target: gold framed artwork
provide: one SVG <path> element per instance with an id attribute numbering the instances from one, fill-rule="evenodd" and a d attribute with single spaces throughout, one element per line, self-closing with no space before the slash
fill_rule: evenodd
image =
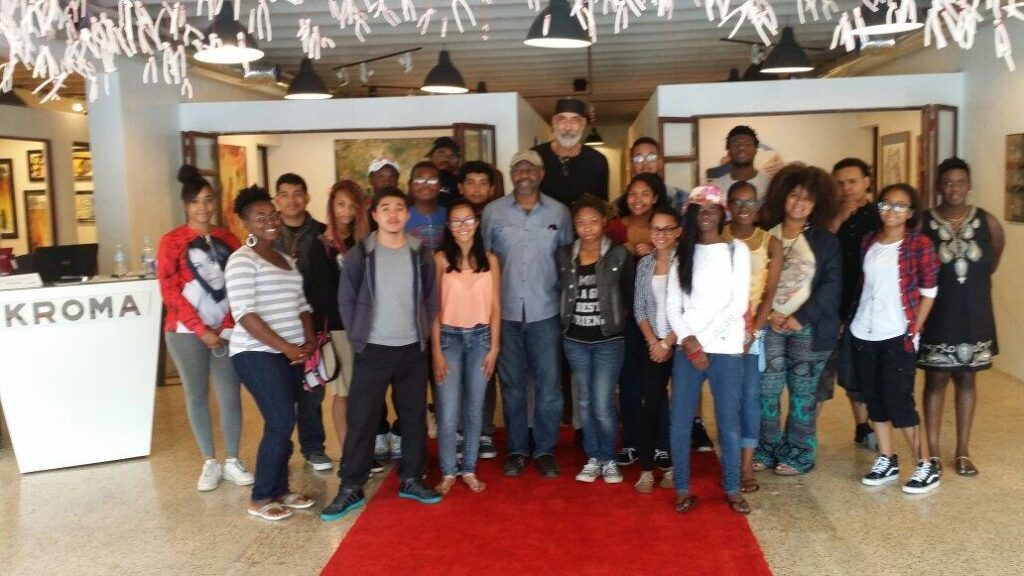
<path id="1" fill-rule="evenodd" d="M 369 191 L 369 184 L 367 169 L 372 161 L 379 157 L 387 157 L 397 162 L 401 169 L 399 177 L 399 187 L 404 189 L 411 168 L 417 163 L 426 159 L 427 152 L 431 149 L 434 140 L 437 136 L 429 137 L 395 138 L 389 139 L 383 138 L 340 140 L 334 140 L 336 181 L 351 179 L 363 185 Z M 439 132 L 438 135 L 449 135 Z"/>
<path id="2" fill-rule="evenodd" d="M 1004 219 L 1010 222 L 1024 223 L 1024 134 L 1013 134 L 1007 136 L 1006 149 L 1005 200 L 1005 208 Z"/>
<path id="3" fill-rule="evenodd" d="M 46 180 L 46 165 L 44 152 L 41 150 L 31 150 L 27 152 L 28 176 L 30 182 L 42 182 Z"/>
<path id="4" fill-rule="evenodd" d="M 11 159 L 0 159 L 0 239 L 14 239 L 18 237 L 16 202 L 14 190 L 13 163 Z"/>
<path id="5" fill-rule="evenodd" d="M 52 220 L 49 199 L 46 190 L 25 190 L 24 195 L 24 202 L 29 252 L 34 252 L 36 248 L 53 245 Z"/>
<path id="6" fill-rule="evenodd" d="M 898 183 L 909 183 L 911 178 L 910 169 L 911 140 L 909 131 L 883 135 L 880 139 L 880 165 L 878 173 L 879 184 L 878 189 L 880 190 L 886 186 Z"/>
<path id="7" fill-rule="evenodd" d="M 93 177 L 93 170 L 91 160 L 91 151 L 88 144 L 75 143 L 72 150 L 72 158 L 74 181 L 83 182 L 91 181 Z"/>
<path id="8" fill-rule="evenodd" d="M 76 220 L 77 224 L 95 224 L 95 215 L 93 193 L 92 191 L 77 191 L 75 194 L 75 206 Z"/>
<path id="9" fill-rule="evenodd" d="M 221 225 L 227 228 L 241 240 L 244 240 L 247 234 L 240 220 L 234 212 L 234 201 L 239 191 L 249 185 L 247 169 L 246 148 L 241 146 L 218 144 L 217 148 L 219 167 L 219 177 L 221 193 Z"/>

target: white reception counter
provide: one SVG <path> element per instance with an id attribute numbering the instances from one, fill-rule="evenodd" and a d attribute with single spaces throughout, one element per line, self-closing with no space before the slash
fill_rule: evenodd
<path id="1" fill-rule="evenodd" d="M 154 402 L 161 327 L 162 302 L 157 280 L 103 280 L 74 285 L 0 291 L 0 398 L 20 472 L 25 473 L 144 456 L 150 453 Z"/>

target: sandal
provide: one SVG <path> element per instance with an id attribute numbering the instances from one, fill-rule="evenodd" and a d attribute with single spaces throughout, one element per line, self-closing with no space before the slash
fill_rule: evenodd
<path id="1" fill-rule="evenodd" d="M 316 502 L 315 499 L 306 495 L 297 493 L 288 493 L 288 494 L 280 498 L 275 499 L 274 502 L 289 509 L 298 510 L 302 510 L 310 508 L 314 506 Z"/>
<path id="2" fill-rule="evenodd" d="M 781 476 L 799 476 L 803 473 L 790 466 L 786 464 L 778 464 L 773 470 L 774 474 Z"/>
<path id="3" fill-rule="evenodd" d="M 248 514 L 270 521 L 277 521 L 285 519 L 293 515 L 293 512 L 279 503 L 273 500 L 264 504 L 256 510 L 250 507 L 247 510 Z"/>
<path id="4" fill-rule="evenodd" d="M 462 476 L 462 481 L 469 487 L 472 492 L 477 493 L 482 492 L 486 488 L 486 484 L 482 481 L 478 479 L 475 473 L 467 473 Z"/>
<path id="5" fill-rule="evenodd" d="M 965 456 L 957 456 L 955 459 L 955 468 L 958 475 L 965 476 L 976 476 L 979 472 L 969 457 Z"/>
<path id="6" fill-rule="evenodd" d="M 766 469 L 767 466 L 762 462 L 758 461 L 754 461 L 752 464 L 752 468 L 754 472 L 760 472 Z"/>
<path id="7" fill-rule="evenodd" d="M 684 496 L 677 494 L 674 505 L 675 511 L 679 513 L 686 513 L 696 506 L 697 502 L 697 497 L 692 495 L 687 494 Z"/>
<path id="8" fill-rule="evenodd" d="M 754 477 L 750 477 L 748 478 L 743 478 L 741 481 L 741 486 L 740 493 L 752 493 L 758 491 L 760 487 L 756 478 Z"/>
<path id="9" fill-rule="evenodd" d="M 727 495 L 726 499 L 732 511 L 743 515 L 747 515 L 751 513 L 751 508 L 743 496 L 736 494 L 738 495 Z"/>
<path id="10" fill-rule="evenodd" d="M 456 482 L 456 477 L 452 475 L 445 475 L 442 480 L 435 488 L 436 492 L 442 495 L 447 495 Z"/>

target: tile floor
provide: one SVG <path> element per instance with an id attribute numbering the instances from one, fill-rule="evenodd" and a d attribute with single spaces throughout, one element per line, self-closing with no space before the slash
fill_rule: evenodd
<path id="1" fill-rule="evenodd" d="M 317 574 L 358 516 L 326 525 L 313 513 L 300 513 L 280 524 L 270 524 L 244 514 L 249 489 L 224 484 L 211 493 L 198 493 L 194 487 L 201 465 L 186 419 L 180 386 L 158 389 L 152 457 L 20 476 L 6 436 L 0 452 L 0 574 L 26 575 L 61 574 Z M 1024 490 L 1024 451 L 1018 419 L 1024 419 L 1024 384 L 996 371 L 982 374 L 972 453 L 982 474 L 970 480 L 953 475 L 948 457 L 941 488 L 926 496 L 906 496 L 895 485 L 874 489 L 862 486 L 857 479 L 872 463 L 873 455 L 852 444 L 852 422 L 844 397 L 828 403 L 821 418 L 821 443 L 818 467 L 806 477 L 780 478 L 762 472 L 762 490 L 749 498 L 755 510 L 749 521 L 774 572 L 779 575 L 912 574 L 1024 574 L 1024 508 L 1019 500 Z M 293 488 L 315 495 L 323 503 L 334 495 L 338 482 L 333 473 L 312 473 L 297 454 L 292 461 Z M 253 404 L 247 400 L 242 456 L 253 467 L 261 422 Z M 944 434 L 947 450 L 953 449 L 952 398 L 948 400 Z M 623 500 L 638 497 L 623 483 Z M 328 440 L 328 453 L 338 455 L 336 441 Z M 379 481 L 369 486 L 372 495 Z"/>

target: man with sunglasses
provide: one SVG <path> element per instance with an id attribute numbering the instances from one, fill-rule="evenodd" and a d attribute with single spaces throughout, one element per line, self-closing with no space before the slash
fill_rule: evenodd
<path id="1" fill-rule="evenodd" d="M 415 164 L 411 172 L 408 187 L 410 203 L 410 215 L 405 227 L 405 232 L 421 241 L 425 249 L 432 253 L 440 248 L 443 238 L 443 233 L 447 218 L 447 209 L 439 203 L 440 189 L 440 170 L 428 160 Z"/>
<path id="2" fill-rule="evenodd" d="M 630 150 L 630 177 L 644 173 L 655 174 L 664 181 L 664 163 L 659 142 L 653 138 L 645 136 L 639 138 L 634 141 Z M 672 186 L 666 183 L 668 195 L 673 208 L 681 213 L 689 196 L 689 191 Z"/>
<path id="3" fill-rule="evenodd" d="M 558 99 L 551 121 L 555 139 L 532 148 L 540 155 L 543 162 L 544 178 L 540 185 L 540 192 L 569 206 L 586 193 L 607 200 L 609 196 L 608 183 L 609 168 L 607 160 L 600 152 L 583 144 L 588 129 L 589 119 L 584 102 L 570 98 Z"/>
<path id="4" fill-rule="evenodd" d="M 844 158 L 834 165 L 832 174 L 835 181 L 840 208 L 829 228 L 839 238 L 843 269 L 842 288 L 840 303 L 840 320 L 844 324 L 841 334 L 855 311 L 862 280 L 862 243 L 865 236 L 881 228 L 881 222 L 877 205 L 870 201 L 871 171 L 866 162 L 857 158 Z M 877 445 L 875 436 L 868 422 L 868 413 L 863 392 L 855 381 L 852 370 L 838 370 L 843 346 L 842 341 L 829 358 L 819 380 L 816 396 L 819 413 L 824 402 L 833 398 L 835 381 L 846 389 L 856 425 L 854 439 L 856 443 L 873 450 Z"/>

